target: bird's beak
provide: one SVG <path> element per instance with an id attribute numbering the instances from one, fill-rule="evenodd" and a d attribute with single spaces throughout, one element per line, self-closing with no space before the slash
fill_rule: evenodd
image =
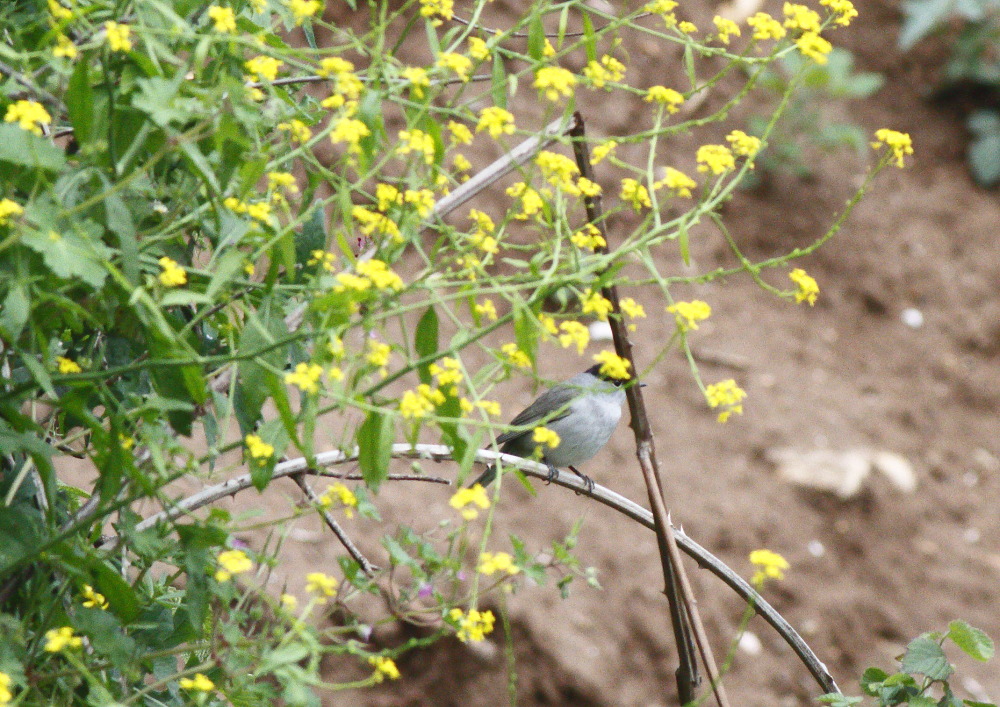
<path id="1" fill-rule="evenodd" d="M 645 387 L 647 387 L 647 384 L 643 383 L 640 383 L 639 386 L 640 388 Z"/>

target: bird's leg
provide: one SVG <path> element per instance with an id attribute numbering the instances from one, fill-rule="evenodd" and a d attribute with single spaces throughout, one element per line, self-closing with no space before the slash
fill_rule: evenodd
<path id="1" fill-rule="evenodd" d="M 556 467 L 550 463 L 547 463 L 548 473 L 546 479 L 546 483 L 549 484 L 553 481 L 558 477 L 559 473 Z"/>
<path id="2" fill-rule="evenodd" d="M 592 493 L 595 486 L 595 482 L 589 477 L 585 475 L 571 465 L 572 466 L 567 467 L 583 480 L 587 488 L 588 493 Z"/>

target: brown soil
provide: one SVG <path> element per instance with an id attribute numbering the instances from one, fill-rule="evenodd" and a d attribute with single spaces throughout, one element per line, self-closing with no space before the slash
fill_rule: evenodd
<path id="1" fill-rule="evenodd" d="M 1000 261 L 995 234 L 1000 213 L 995 194 L 974 187 L 964 163 L 965 134 L 956 111 L 925 99 L 942 48 L 931 43 L 904 57 L 893 48 L 901 17 L 897 1 L 858 2 L 862 16 L 833 39 L 856 54 L 858 69 L 884 73 L 887 85 L 877 97 L 840 108 L 869 133 L 888 126 L 911 133 L 917 153 L 908 169 L 886 171 L 838 235 L 814 256 L 798 263 L 818 279 L 823 293 L 814 308 L 775 299 L 743 276 L 676 294 L 682 298 L 695 294 L 711 303 L 715 314 L 692 338 L 706 380 L 734 377 L 749 391 L 745 414 L 721 426 L 707 409 L 682 357 L 671 353 L 651 372 L 646 389 L 673 517 L 697 541 L 748 577 L 748 551 L 763 546 L 783 554 L 793 566 L 784 582 L 768 587 L 767 597 L 800 630 L 848 694 L 858 694 L 857 677 L 870 664 L 892 670 L 908 639 L 962 617 L 1000 639 L 995 590 L 1000 577 L 1000 479 L 1000 366 Z M 540 486 L 536 499 L 509 483 L 499 516 L 498 550 L 511 528 L 536 549 L 564 536 L 578 518 L 584 521 L 577 552 L 585 564 L 596 566 L 603 591 L 575 583 L 570 599 L 561 600 L 556 589 L 525 587 L 507 600 L 513 628 L 519 705 L 665 705 L 673 703 L 675 660 L 653 534 L 608 510 L 559 488 Z M 725 209 L 726 222 L 749 256 L 758 259 L 809 243 L 826 228 L 863 176 L 866 164 L 851 154 L 821 157 L 809 182 L 778 174 L 757 191 L 739 193 Z M 330 705 L 494 705 L 508 702 L 502 630 L 484 650 L 446 640 L 401 659 L 405 679 L 373 691 L 329 696 Z M 777 477 L 765 450 L 780 447 L 843 449 L 869 447 L 897 452 L 912 462 L 919 478 L 916 492 L 906 495 L 879 476 L 851 501 L 795 487 Z M 815 683 L 771 629 L 757 619 L 749 626 L 764 648 L 756 657 L 740 650 L 726 682 L 733 705 L 806 705 L 818 694 Z M 426 530 L 447 514 L 447 488 L 389 489 L 378 500 L 386 525 L 365 522 L 354 531 L 375 536 L 396 521 Z M 689 568 L 717 656 L 724 655 L 743 608 L 727 588 L 692 564 Z M 629 430 L 623 423 L 608 448 L 585 469 L 600 482 L 633 499 L 645 499 Z M 645 104 L 589 93 L 580 100 L 591 135 L 623 133 Z M 668 85 L 679 70 L 675 55 L 641 43 L 630 45 L 631 76 Z M 964 696 L 1000 699 L 1000 670 L 955 655 Z M 649 297 L 647 319 L 634 337 L 642 365 L 674 326 Z M 288 543 L 289 558 L 304 568 L 333 567 L 340 548 L 324 536 L 321 544 Z M 733 260 L 716 238 L 704 238 L 693 245 L 694 262 L 703 270 Z M 527 382 L 502 385 L 504 410 L 512 413 L 532 399 Z M 912 329 L 900 320 L 906 307 L 922 311 L 924 326 Z M 713 9 L 701 1 L 689 17 L 707 28 Z M 498 25 L 517 8 L 497 2 L 489 19 Z M 695 137 L 677 140 L 677 159 L 692 153 Z M 405 634 L 400 627 L 376 634 L 390 644 Z M 676 251 L 664 247 L 663 266 L 676 268 Z M 566 374 L 550 362 L 541 372 L 556 379 Z M 741 123 L 736 115 L 713 139 Z M 376 562 L 385 562 L 378 547 L 370 548 Z M 520 98 L 533 102 L 525 85 Z"/>

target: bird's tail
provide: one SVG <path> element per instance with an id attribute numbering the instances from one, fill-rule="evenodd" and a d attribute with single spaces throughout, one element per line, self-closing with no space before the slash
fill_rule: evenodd
<path id="1" fill-rule="evenodd" d="M 489 485 L 495 480 L 497 473 L 496 465 L 489 465 L 482 474 L 467 486 L 468 489 L 478 484 L 486 487 Z"/>

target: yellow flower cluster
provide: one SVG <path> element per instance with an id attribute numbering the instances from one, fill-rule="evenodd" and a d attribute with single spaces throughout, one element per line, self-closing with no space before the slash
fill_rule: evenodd
<path id="1" fill-rule="evenodd" d="M 57 366 L 59 373 L 65 375 L 78 373 L 82 372 L 82 370 L 78 363 L 70 359 L 61 356 L 57 356 L 56 359 Z"/>
<path id="2" fill-rule="evenodd" d="M 785 2 L 783 9 L 785 17 L 784 27 L 793 30 L 798 30 L 802 33 L 795 41 L 801 53 L 820 64 L 826 64 L 827 56 L 832 50 L 832 45 L 825 39 L 820 36 L 821 26 L 821 19 L 818 13 L 804 5 Z"/>
<path id="3" fill-rule="evenodd" d="M 332 144 L 338 144 L 342 143 L 347 144 L 349 153 L 360 154 L 361 150 L 360 141 L 371 134 L 370 130 L 362 121 L 346 116 L 341 116 L 334 124 L 329 136 L 329 138 Z"/>
<path id="4" fill-rule="evenodd" d="M 593 360 L 601 365 L 598 372 L 603 376 L 620 380 L 627 380 L 631 378 L 629 371 L 631 364 L 628 360 L 619 356 L 615 353 L 610 351 L 603 351 L 594 355 Z"/>
<path id="5" fill-rule="evenodd" d="M 201 673 L 196 673 L 194 678 L 182 678 L 177 682 L 182 689 L 203 692 L 209 692 L 215 689 L 215 685 L 208 677 Z"/>
<path id="6" fill-rule="evenodd" d="M 752 157 L 760 150 L 761 142 L 759 138 L 751 136 L 740 130 L 734 130 L 725 138 L 730 144 L 730 149 L 735 155 Z"/>
<path id="7" fill-rule="evenodd" d="M 608 55 L 603 55 L 600 61 L 589 61 L 583 72 L 593 88 L 604 88 L 607 82 L 611 81 L 614 82 L 620 81 L 624 78 L 626 67 L 618 60 Z"/>
<path id="8" fill-rule="evenodd" d="M 383 656 L 372 656 L 368 658 L 368 663 L 376 669 L 373 678 L 376 683 L 381 682 L 386 678 L 393 679 L 399 679 L 401 674 L 395 663 L 391 658 Z"/>
<path id="9" fill-rule="evenodd" d="M 410 84 L 412 93 L 415 98 L 422 98 L 425 96 L 424 89 L 430 87 L 430 79 L 426 70 L 420 67 L 407 67 L 401 72 L 401 76 Z"/>
<path id="10" fill-rule="evenodd" d="M 275 449 L 271 444 L 264 442 L 262 438 L 254 434 L 247 434 L 244 441 L 250 457 L 255 460 L 261 465 L 265 465 L 269 459 L 273 456 Z"/>
<path id="11" fill-rule="evenodd" d="M 668 113 L 676 113 L 685 100 L 684 96 L 676 90 L 661 85 L 657 85 L 649 88 L 644 100 L 647 102 L 654 102 L 666 106 Z"/>
<path id="12" fill-rule="evenodd" d="M 0 200 L 0 226 L 8 225 L 12 217 L 19 216 L 24 213 L 23 207 L 16 202 L 8 198 L 4 198 Z"/>
<path id="13" fill-rule="evenodd" d="M 494 614 L 490 610 L 485 611 L 471 610 L 466 614 L 459 608 L 454 608 L 449 611 L 448 617 L 458 626 L 457 637 L 463 642 L 478 642 L 485 639 L 485 635 L 493 631 L 495 620 Z"/>
<path id="14" fill-rule="evenodd" d="M 235 14 L 231 8 L 213 5 L 208 8 L 207 13 L 214 25 L 214 29 L 218 32 L 223 33 L 236 33 L 237 29 Z"/>
<path id="15" fill-rule="evenodd" d="M 492 138 L 496 139 L 505 134 L 513 134 L 515 131 L 514 116 L 508 111 L 502 108 L 494 106 L 489 106 L 481 110 L 479 114 L 479 119 L 476 128 L 476 132 L 487 131 Z"/>
<path id="16" fill-rule="evenodd" d="M 664 21 L 667 28 L 673 27 L 677 24 L 677 20 L 672 11 L 677 7 L 678 3 L 673 0 L 654 0 L 644 5 L 644 10 L 652 14 L 660 15 Z"/>
<path id="17" fill-rule="evenodd" d="M 294 371 L 286 374 L 284 378 L 285 385 L 294 385 L 304 392 L 310 394 L 316 394 L 319 390 L 319 386 L 318 382 L 322 374 L 323 370 L 321 365 L 303 362 L 299 362 Z"/>
<path id="18" fill-rule="evenodd" d="M 585 227 L 577 231 L 570 236 L 570 240 L 572 244 L 579 248 L 593 251 L 606 246 L 606 241 L 597 227 L 593 223 L 588 223 Z"/>
<path id="19" fill-rule="evenodd" d="M 449 70 L 455 73 L 463 83 L 469 81 L 469 73 L 472 67 L 472 61 L 467 57 L 461 54 L 455 53 L 441 53 L 435 62 L 435 66 Z"/>
<path id="20" fill-rule="evenodd" d="M 12 701 L 13 697 L 13 693 L 10 688 L 13 683 L 12 678 L 7 674 L 3 672 L 0 672 L 0 705 L 6 705 Z"/>
<path id="21" fill-rule="evenodd" d="M 719 423 L 725 423 L 733 413 L 742 414 L 743 408 L 741 402 L 746 396 L 746 392 L 738 386 L 734 379 L 729 379 L 707 386 L 705 392 L 706 398 L 711 408 L 724 407 L 718 416 Z"/>
<path id="22" fill-rule="evenodd" d="M 870 145 L 875 149 L 885 146 L 890 148 L 896 161 L 897 167 L 901 168 L 905 167 L 904 160 L 905 155 L 910 155 L 914 154 L 911 138 L 909 134 L 889 129 L 884 128 L 876 131 L 875 136 L 877 140 Z M 0 223 L 2 223 L 2 214 L 0 214 Z"/>
<path id="23" fill-rule="evenodd" d="M 451 20 L 454 15 L 454 0 L 420 0 L 421 9 L 420 13 L 423 17 L 430 18 L 432 26 L 440 26 L 444 20 Z"/>
<path id="24" fill-rule="evenodd" d="M 56 39 L 56 47 L 52 49 L 54 57 L 63 57 L 71 60 L 76 58 L 78 52 L 77 48 L 69 38 L 63 34 L 59 34 Z"/>
<path id="25" fill-rule="evenodd" d="M 536 158 L 535 162 L 538 166 L 544 179 L 550 184 L 571 194 L 578 195 L 580 191 L 574 181 L 575 176 L 579 173 L 579 169 L 573 160 L 564 155 L 543 149 Z"/>
<path id="26" fill-rule="evenodd" d="M 345 272 L 336 275 L 337 284 L 334 289 L 338 293 L 346 290 L 365 291 L 373 287 L 379 290 L 391 290 L 398 291 L 404 288 L 402 279 L 382 261 L 375 259 L 360 261 L 354 267 L 358 274 Z"/>
<path id="27" fill-rule="evenodd" d="M 84 600 L 81 604 L 87 608 L 98 608 L 104 610 L 109 609 L 109 604 L 104 595 L 95 591 L 91 585 L 84 585 L 83 589 L 81 594 Z"/>
<path id="28" fill-rule="evenodd" d="M 749 556 L 750 562 L 758 567 L 758 568 L 751 581 L 752 584 L 758 588 L 762 586 L 766 579 L 775 579 L 780 580 L 784 578 L 784 571 L 791 567 L 785 558 L 779 554 L 769 550 L 763 549 L 759 549 L 751 552 Z"/>
<path id="29" fill-rule="evenodd" d="M 468 40 L 470 56 L 480 61 L 488 60 L 491 57 L 491 53 L 486 41 L 478 37 L 470 37 Z"/>
<path id="30" fill-rule="evenodd" d="M 159 276 L 160 283 L 167 287 L 174 287 L 183 285 L 187 283 L 187 275 L 185 270 L 175 261 L 169 257 L 163 256 L 158 261 L 162 269 L 162 271 Z"/>
<path id="31" fill-rule="evenodd" d="M 358 505 L 358 499 L 355 493 L 341 482 L 336 482 L 328 487 L 318 499 L 321 506 L 325 508 L 332 506 L 335 502 L 339 502 L 344 508 L 344 513 L 347 518 L 353 518 L 354 510 Z"/>
<path id="32" fill-rule="evenodd" d="M 256 221 L 265 224 L 271 224 L 271 213 L 272 209 L 271 204 L 265 201 L 253 203 L 243 201 L 235 197 L 228 197 L 222 202 L 226 207 L 237 214 L 246 214 Z"/>
<path id="33" fill-rule="evenodd" d="M 397 242 L 402 242 L 402 235 L 397 223 L 383 213 L 376 213 L 363 206 L 354 206 L 351 212 L 353 219 L 358 222 L 361 233 L 366 236 L 370 236 L 374 234 L 387 235 Z"/>
<path id="34" fill-rule="evenodd" d="M 496 238 L 492 235 L 495 230 L 495 225 L 490 216 L 483 212 L 472 208 L 469 213 L 469 218 L 475 223 L 476 227 L 469 237 L 470 242 L 485 253 L 490 254 L 495 254 L 499 252 L 499 247 Z"/>
<path id="35" fill-rule="evenodd" d="M 612 154 L 618 144 L 617 141 L 609 140 L 599 144 L 594 147 L 590 161 L 592 165 L 596 165 Z"/>
<path id="36" fill-rule="evenodd" d="M 20 128 L 39 136 L 43 135 L 41 126 L 50 124 L 52 119 L 50 115 L 40 103 L 34 101 L 21 99 L 16 101 L 8 106 L 4 120 L 8 123 L 17 122 Z"/>
<path id="37" fill-rule="evenodd" d="M 700 146 L 697 151 L 696 156 L 699 172 L 709 172 L 714 175 L 720 175 L 735 168 L 735 159 L 730 149 L 723 145 L 713 144 Z"/>
<path id="38" fill-rule="evenodd" d="M 44 648 L 46 652 L 57 653 L 69 648 L 78 648 L 82 646 L 82 639 L 74 634 L 72 627 L 66 626 L 60 628 L 47 631 L 45 635 L 46 641 Z"/>
<path id="39" fill-rule="evenodd" d="M 788 275 L 791 280 L 797 285 L 797 290 L 795 293 L 796 302 L 800 303 L 807 300 L 810 306 L 814 305 L 820 291 L 816 280 L 810 276 L 802 269 L 796 268 L 791 271 Z"/>
<path id="40" fill-rule="evenodd" d="M 678 327 L 683 331 L 694 330 L 698 329 L 698 322 L 707 319 L 711 314 L 711 308 L 706 302 L 698 300 L 688 302 L 684 301 L 676 303 L 666 308 L 666 311 L 675 315 Z"/>
<path id="41" fill-rule="evenodd" d="M 314 572 L 306 574 L 306 591 L 316 596 L 316 601 L 321 604 L 326 602 L 328 598 L 336 595 L 339 583 L 337 579 L 322 572 Z"/>
<path id="42" fill-rule="evenodd" d="M 277 124 L 277 129 L 281 131 L 286 131 L 290 133 L 292 139 L 297 142 L 302 143 L 306 142 L 311 138 L 312 134 L 310 128 L 302 121 L 298 119 L 292 119 L 288 122 L 282 122 Z"/>
<path id="43" fill-rule="evenodd" d="M 521 210 L 513 216 L 515 219 L 524 220 L 536 215 L 543 209 L 545 203 L 540 193 L 536 190 L 523 182 L 518 182 L 507 189 L 505 193 L 509 196 L 520 200 Z"/>
<path id="44" fill-rule="evenodd" d="M 691 197 L 693 188 L 697 186 L 696 182 L 683 172 L 672 167 L 666 167 L 664 177 L 653 184 L 654 189 L 657 190 L 666 187 L 671 194 L 680 197 Z"/>
<path id="45" fill-rule="evenodd" d="M 753 38 L 757 40 L 767 40 L 769 39 L 780 40 L 786 35 L 786 31 L 781 22 L 765 12 L 758 12 L 747 19 L 747 24 L 754 29 Z"/>
<path id="46" fill-rule="evenodd" d="M 532 439 L 539 447 L 546 446 L 552 449 L 557 448 L 561 442 L 561 438 L 556 432 L 543 426 L 540 426 L 533 429 Z"/>
<path id="47" fill-rule="evenodd" d="M 399 410 L 403 417 L 409 419 L 421 419 L 434 412 L 437 406 L 444 404 L 446 398 L 440 390 L 434 389 L 426 384 L 420 384 L 416 391 L 410 390 L 405 391 L 399 403 Z"/>
<path id="48" fill-rule="evenodd" d="M 298 193 L 299 189 L 297 185 L 295 177 L 291 173 L 273 171 L 267 173 L 268 183 L 269 190 L 283 190 L 291 194 Z"/>
<path id="49" fill-rule="evenodd" d="M 619 303 L 620 310 L 628 317 L 634 319 L 647 317 L 643 306 L 630 297 L 627 297 L 620 300 Z"/>
<path id="50" fill-rule="evenodd" d="M 562 332 L 558 337 L 560 345 L 564 348 L 568 348 L 574 345 L 578 348 L 578 355 L 582 355 L 590 340 L 589 329 L 582 323 L 575 321 L 566 321 L 560 323 L 559 327 Z"/>
<path id="51" fill-rule="evenodd" d="M 643 207 L 647 208 L 651 207 L 651 200 L 647 188 L 635 179 L 631 178 L 623 178 L 621 185 L 621 189 L 620 196 L 622 200 L 630 204 L 637 211 L 641 210 Z"/>
<path id="52" fill-rule="evenodd" d="M 133 45 L 130 39 L 130 26 L 112 21 L 107 21 L 104 25 L 106 32 L 106 37 L 108 45 L 112 51 L 116 51 L 127 52 L 131 50 Z"/>
<path id="53" fill-rule="evenodd" d="M 581 299 L 582 312 L 585 314 L 592 313 L 599 319 L 606 319 L 613 309 L 612 302 L 599 293 L 594 291 L 588 291 Z"/>
<path id="54" fill-rule="evenodd" d="M 431 375 L 436 378 L 437 385 L 442 389 L 448 386 L 452 387 L 446 392 L 451 395 L 457 395 L 457 386 L 463 381 L 463 377 L 460 360 L 450 357 L 443 357 L 440 365 L 433 363 L 429 366 L 428 370 Z"/>
<path id="55" fill-rule="evenodd" d="M 391 353 L 391 345 L 370 339 L 367 345 L 367 352 L 365 358 L 370 364 L 381 369 L 381 373 L 385 376 Z"/>
<path id="56" fill-rule="evenodd" d="M 449 505 L 456 510 L 460 511 L 463 518 L 467 521 L 471 521 L 478 517 L 479 513 L 478 509 L 486 509 L 490 507 L 490 501 L 483 486 L 477 483 L 471 487 L 459 489 L 449 500 Z"/>
<path id="57" fill-rule="evenodd" d="M 530 368 L 531 364 L 530 358 L 524 351 L 520 350 L 515 343 L 507 343 L 500 347 L 501 352 L 510 364 L 522 368 Z"/>
<path id="58" fill-rule="evenodd" d="M 499 403 L 495 401 L 485 400 L 480 400 L 473 402 L 462 396 L 459 401 L 462 411 L 466 414 L 470 413 L 477 408 L 482 409 L 487 415 L 498 416 L 501 414 L 501 407 Z"/>
<path id="59" fill-rule="evenodd" d="M 561 67 L 556 66 L 552 67 L 542 67 L 536 71 L 533 86 L 545 95 L 548 100 L 554 102 L 559 100 L 560 96 L 568 97 L 572 95 L 573 89 L 577 81 L 576 76 L 571 72 Z"/>
<path id="60" fill-rule="evenodd" d="M 64 21 L 73 19 L 74 15 L 72 11 L 65 7 L 55 0 L 48 0 L 48 9 L 54 21 Z"/>
<path id="61" fill-rule="evenodd" d="M 453 121 L 449 121 L 447 125 L 450 135 L 450 141 L 451 145 L 462 144 L 466 145 L 471 144 L 473 137 L 472 131 L 464 124 Z M 482 117 L 487 109 L 485 109 L 480 114 Z M 477 131 L 483 129 L 477 127 Z"/>
<path id="62" fill-rule="evenodd" d="M 430 134 L 418 129 L 411 130 L 401 130 L 398 134 L 401 144 L 396 148 L 396 152 L 401 155 L 406 155 L 412 152 L 422 154 L 426 164 L 432 164 L 434 160 L 435 150 L 435 145 L 433 137 Z"/>
<path id="63" fill-rule="evenodd" d="M 730 41 L 730 36 L 741 36 L 741 31 L 739 26 L 734 21 L 718 16 L 714 16 L 713 22 L 717 30 L 717 34 L 718 38 L 723 44 L 728 45 Z"/>
<path id="64" fill-rule="evenodd" d="M 486 299 L 473 305 L 473 312 L 480 317 L 485 317 L 495 322 L 499 317 L 492 299 Z M 489 251 L 493 253 L 497 251 Z"/>
<path id="65" fill-rule="evenodd" d="M 819 64 L 826 64 L 828 60 L 828 55 L 832 50 L 832 44 L 817 33 L 812 32 L 808 32 L 803 34 L 795 40 L 797 46 L 802 54 L 814 60 Z"/>
<path id="66" fill-rule="evenodd" d="M 406 189 L 403 195 L 403 199 L 404 203 L 413 204 L 418 214 L 421 218 L 425 218 L 433 212 L 435 201 L 433 191 L 426 189 L 412 190 Z"/>
<path id="67" fill-rule="evenodd" d="M 282 61 L 272 57 L 259 55 L 244 62 L 244 66 L 251 75 L 255 81 L 274 81 L 277 77 L 278 72 L 283 65 Z"/>
<path id="68" fill-rule="evenodd" d="M 333 253 L 317 249 L 312 251 L 310 259 L 306 262 L 307 266 L 312 266 L 319 265 L 328 272 L 333 272 L 335 268 L 334 264 L 335 256 Z"/>
<path id="69" fill-rule="evenodd" d="M 228 582 L 234 575 L 248 572 L 253 568 L 253 564 L 249 557 L 241 550 L 227 550 L 220 553 L 216 558 L 221 568 L 216 571 L 215 576 L 216 581 L 221 582 Z"/>
<path id="70" fill-rule="evenodd" d="M 853 18 L 858 16 L 858 12 L 850 0 L 820 0 L 820 4 L 829 8 L 835 16 L 834 22 L 842 26 L 848 26 Z"/>
<path id="71" fill-rule="evenodd" d="M 509 553 L 503 552 L 492 553 L 488 552 L 483 552 L 480 556 L 477 571 L 482 574 L 489 576 L 499 572 L 514 575 L 518 574 L 521 570 L 514 562 L 513 558 Z"/>
<path id="72" fill-rule="evenodd" d="M 305 19 L 315 16 L 322 8 L 322 3 L 318 0 L 285 0 L 286 4 L 292 12 L 295 19 L 295 25 L 302 25 Z"/>

